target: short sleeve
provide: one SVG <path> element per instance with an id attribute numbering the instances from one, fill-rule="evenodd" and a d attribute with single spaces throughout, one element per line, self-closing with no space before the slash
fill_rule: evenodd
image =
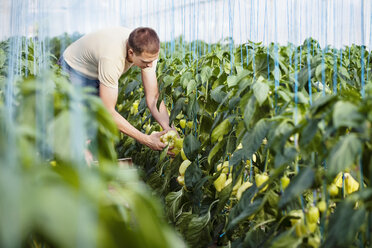
<path id="1" fill-rule="evenodd" d="M 122 73 L 123 69 L 123 64 L 120 60 L 116 61 L 111 59 L 105 58 L 103 58 L 99 60 L 98 67 L 98 80 L 104 85 L 108 87 L 117 89 L 118 87 L 118 81 Z"/>

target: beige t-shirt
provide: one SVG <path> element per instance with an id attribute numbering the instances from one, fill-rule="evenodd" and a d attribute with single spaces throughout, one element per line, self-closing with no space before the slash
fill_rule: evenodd
<path id="1" fill-rule="evenodd" d="M 126 46 L 128 38 L 132 30 L 122 27 L 115 27 L 101 30 L 91 33 L 85 35 L 70 45 L 63 54 L 64 59 L 69 66 L 91 79 L 98 79 L 103 84 L 108 87 L 114 88 L 118 88 L 118 80 L 122 74 L 124 74 L 133 64 L 126 60 L 127 52 Z"/>

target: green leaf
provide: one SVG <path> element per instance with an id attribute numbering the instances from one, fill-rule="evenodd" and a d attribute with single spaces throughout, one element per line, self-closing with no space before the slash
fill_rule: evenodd
<path id="1" fill-rule="evenodd" d="M 319 113 L 321 114 L 323 109 L 327 107 L 327 106 L 332 104 L 337 98 L 337 96 L 335 95 L 327 95 L 323 97 L 322 97 L 315 101 L 314 101 L 312 106 L 311 107 L 311 111 L 312 115 L 315 115 Z"/>
<path id="2" fill-rule="evenodd" d="M 184 72 L 186 73 L 182 74 L 180 81 L 180 82 L 184 89 L 186 88 L 189 82 L 193 77 L 193 76 L 192 72 L 188 71 L 189 72 Z"/>
<path id="3" fill-rule="evenodd" d="M 237 149 L 232 155 L 230 161 L 229 159 L 229 164 L 230 166 L 234 166 L 238 164 L 242 161 L 245 161 L 249 159 L 247 152 L 246 153 L 245 149 Z"/>
<path id="4" fill-rule="evenodd" d="M 82 226 L 88 227 L 87 223 L 93 224 L 91 219 L 86 218 L 91 214 L 88 207 L 85 207 L 77 201 L 74 192 L 69 191 L 67 187 L 62 187 L 58 185 L 49 185 L 49 187 L 40 188 L 36 191 L 37 193 L 34 205 L 36 216 L 39 216 L 38 227 L 43 233 L 46 233 L 47 237 L 53 237 L 53 241 L 62 246 L 66 246 L 67 247 L 73 245 L 73 239 L 77 237 L 77 228 L 75 224 L 79 214 L 79 209 L 84 211 L 84 216 L 80 216 L 80 220 L 83 217 Z M 65 209 L 69 209 L 68 214 L 62 214 Z M 84 230 L 92 233 L 93 234 L 92 230 Z M 79 237 L 84 240 L 83 236 Z M 70 228 L 66 228 L 67 225 Z"/>
<path id="5" fill-rule="evenodd" d="M 212 116 L 208 115 L 205 111 L 203 117 L 203 118 L 199 125 L 200 125 L 200 134 L 209 134 L 211 129 L 211 127 L 213 124 L 213 120 Z"/>
<path id="6" fill-rule="evenodd" d="M 292 234 L 293 230 L 289 230 L 284 232 L 283 233 L 276 237 L 275 238 L 270 245 L 271 248 L 297 248 L 302 242 L 302 240 L 297 237 L 294 237 Z"/>
<path id="7" fill-rule="evenodd" d="M 299 87 L 297 88 L 302 89 L 304 85 L 308 82 L 309 78 L 309 73 L 308 66 L 304 67 L 303 67 L 298 74 L 298 79 Z M 311 78 L 312 78 L 314 74 L 316 69 L 315 66 L 311 66 L 311 70 L 310 68 L 311 74 Z"/>
<path id="8" fill-rule="evenodd" d="M 235 75 L 231 75 L 227 77 L 227 83 L 229 88 L 230 88 L 236 85 L 237 83 L 237 76 Z"/>
<path id="9" fill-rule="evenodd" d="M 192 247 L 206 247 L 206 246 L 210 241 L 209 229 L 208 225 L 210 222 L 211 216 L 210 212 L 211 208 L 218 200 L 217 200 L 210 205 L 208 210 L 207 213 L 201 216 L 195 216 L 195 215 L 192 217 L 184 234 L 184 236 L 191 248 Z"/>
<path id="10" fill-rule="evenodd" d="M 260 119 L 256 124 L 252 131 L 251 132 L 247 132 L 243 138 L 242 142 L 244 151 L 246 152 L 246 157 L 251 157 L 257 150 L 261 145 L 269 130 L 270 130 L 271 124 L 265 119 Z"/>
<path id="11" fill-rule="evenodd" d="M 279 207 L 281 208 L 304 192 L 304 191 L 312 186 L 314 180 L 315 174 L 312 168 L 308 167 L 305 168 L 301 170 L 300 170 L 298 174 L 292 179 L 289 185 L 285 190 L 279 202 Z"/>
<path id="12" fill-rule="evenodd" d="M 210 151 L 208 157 L 208 162 L 210 165 L 213 158 L 223 146 L 224 144 L 224 142 L 217 142 L 214 146 Z"/>
<path id="13" fill-rule="evenodd" d="M 176 224 L 176 229 L 180 232 L 182 232 L 188 228 L 188 225 L 193 217 L 197 215 L 194 214 L 193 215 L 191 211 L 185 212 L 187 211 L 185 211 L 181 213 L 181 214 L 178 218 Z"/>
<path id="14" fill-rule="evenodd" d="M 255 106 L 256 100 L 254 96 L 252 96 L 249 100 L 246 107 L 245 106 L 244 115 L 244 122 L 246 129 L 249 129 L 249 125 L 253 116 L 255 112 Z"/>
<path id="15" fill-rule="evenodd" d="M 262 73 L 267 73 L 267 69 L 268 65 L 267 60 L 267 54 L 260 53 L 255 56 L 255 68 L 257 73 L 261 72 Z"/>
<path id="16" fill-rule="evenodd" d="M 125 92 L 124 90 L 125 95 L 127 95 L 134 91 L 136 87 L 140 85 L 140 82 L 136 81 L 135 81 L 128 83 L 128 84 L 125 88 Z"/>
<path id="17" fill-rule="evenodd" d="M 298 99 L 298 103 L 308 104 L 309 102 L 309 97 L 304 95 L 304 93 L 302 92 L 298 92 L 298 96 L 297 94 Z M 293 100 L 294 98 L 294 93 L 293 95 Z"/>
<path id="18" fill-rule="evenodd" d="M 230 123 L 229 119 L 226 119 L 220 123 L 212 132 L 211 137 L 211 142 L 213 143 L 217 141 L 218 141 L 219 138 L 224 136 L 225 135 L 230 132 L 231 127 L 231 123 Z"/>
<path id="19" fill-rule="evenodd" d="M 223 90 L 222 92 L 222 88 L 224 88 L 224 85 L 221 85 L 217 87 L 211 91 L 211 98 L 218 103 L 221 103 L 224 98 L 226 97 L 227 93 L 226 94 Z"/>
<path id="20" fill-rule="evenodd" d="M 227 140 L 226 149 L 226 153 L 233 153 L 235 150 L 237 146 L 236 141 L 237 143 L 237 139 L 235 135 L 228 135 L 226 139 Z"/>
<path id="21" fill-rule="evenodd" d="M 150 186 L 150 187 L 155 189 L 162 188 L 164 184 L 164 182 L 163 178 L 160 173 L 156 172 L 155 172 L 151 174 L 146 179 L 146 184 Z"/>
<path id="22" fill-rule="evenodd" d="M 236 75 L 231 75 L 227 77 L 227 83 L 229 88 L 233 87 L 237 85 L 241 82 L 243 78 L 247 77 L 250 73 L 251 72 L 247 70 L 243 70 Z"/>
<path id="23" fill-rule="evenodd" d="M 229 184 L 229 185 L 223 188 L 218 194 L 218 200 L 219 200 L 216 211 L 217 212 L 223 211 L 223 210 L 225 207 L 230 198 L 231 193 L 232 189 L 232 184 Z"/>
<path id="24" fill-rule="evenodd" d="M 362 146 L 361 142 L 354 133 L 343 136 L 332 149 L 330 154 L 328 158 L 328 165 L 329 167 L 328 172 L 330 175 L 334 175 L 341 171 L 342 171 L 349 167 L 356 161 L 357 157 L 361 153 Z"/>
<path id="25" fill-rule="evenodd" d="M 300 146 L 305 146 L 309 144 L 314 137 L 318 129 L 318 123 L 321 121 L 318 119 L 310 119 L 307 123 L 303 130 L 302 130 L 299 142 L 300 144 Z"/>
<path id="26" fill-rule="evenodd" d="M 202 82 L 207 82 L 212 75 L 212 69 L 208 66 L 204 66 L 201 71 L 201 76 Z"/>
<path id="27" fill-rule="evenodd" d="M 366 222 L 366 211 L 361 204 L 356 210 L 355 203 L 350 201 L 343 201 L 338 204 L 334 213 L 331 217 L 327 226 L 328 228 L 325 243 L 324 241 L 323 247 L 327 248 L 338 247 L 352 247 L 357 237 L 357 233 L 364 225 L 362 224 Z"/>
<path id="28" fill-rule="evenodd" d="M 318 81 L 321 81 L 323 69 L 323 64 L 319 64 L 316 68 L 315 75 Z M 324 70 L 326 67 L 326 65 L 324 65 Z"/>
<path id="29" fill-rule="evenodd" d="M 231 70 L 231 66 L 230 61 L 224 60 L 223 68 L 225 73 L 228 74 L 230 74 Z"/>
<path id="30" fill-rule="evenodd" d="M 202 172 L 200 168 L 198 166 L 196 162 L 197 161 L 193 161 L 187 168 L 185 174 L 185 184 L 188 190 L 189 189 L 193 189 L 197 183 L 201 180 L 202 176 Z"/>
<path id="31" fill-rule="evenodd" d="M 234 91 L 230 91 L 224 98 L 220 103 L 218 106 L 216 110 L 216 112 L 219 112 L 221 108 L 225 107 L 227 105 L 231 98 L 234 93 L 232 92 Z"/>
<path id="32" fill-rule="evenodd" d="M 256 199 L 252 202 L 252 198 L 254 197 L 257 192 L 257 188 L 254 186 L 249 187 L 244 193 L 243 191 L 242 197 L 238 203 L 233 207 L 229 216 L 229 221 L 227 227 L 227 231 L 231 230 L 236 226 L 242 221 L 246 220 L 247 218 L 255 213 L 261 208 L 263 202 L 262 198 Z"/>
<path id="33" fill-rule="evenodd" d="M 265 83 L 264 83 L 260 80 L 257 81 L 257 82 L 253 84 L 253 91 L 256 98 L 260 106 L 267 98 L 269 93 L 270 87 Z"/>
<path id="34" fill-rule="evenodd" d="M 197 83 L 194 79 L 193 79 L 189 81 L 187 85 L 187 95 L 190 95 L 190 93 L 194 92 L 192 91 L 196 89 Z"/>
<path id="35" fill-rule="evenodd" d="M 59 113 L 51 123 L 48 128 L 48 143 L 51 145 L 49 146 L 54 148 L 54 152 L 59 156 L 67 160 L 71 159 L 71 152 L 70 148 L 71 146 L 70 133 L 71 129 L 70 119 L 71 117 L 69 111 L 64 111 Z"/>
<path id="36" fill-rule="evenodd" d="M 240 72 L 236 75 L 233 75 L 229 76 L 228 75 L 227 82 L 229 88 L 235 86 L 239 84 L 243 78 L 247 77 L 250 73 L 250 71 L 246 70 L 244 70 Z"/>
<path id="37" fill-rule="evenodd" d="M 282 97 L 285 102 L 290 102 L 291 100 L 290 95 L 289 97 L 286 91 L 278 90 L 278 95 Z"/>
<path id="38" fill-rule="evenodd" d="M 186 106 L 186 112 L 188 117 L 192 120 L 197 114 L 199 110 L 199 105 L 197 100 L 194 94 L 190 94 L 189 97 L 189 102 Z"/>
<path id="39" fill-rule="evenodd" d="M 174 108 L 171 111 L 171 113 L 169 123 L 172 124 L 172 123 L 183 108 L 185 104 L 185 98 L 179 98 L 175 104 Z"/>
<path id="40" fill-rule="evenodd" d="M 220 50 L 216 50 L 218 51 L 215 51 L 215 54 L 218 59 L 221 60 L 223 59 L 223 55 L 224 51 Z"/>
<path id="41" fill-rule="evenodd" d="M 244 240 L 240 240 L 244 242 L 238 243 L 239 246 L 233 246 L 236 247 L 265 247 L 261 245 L 263 241 L 268 240 L 268 237 L 267 230 L 264 230 L 260 228 L 254 229 L 251 228 L 246 234 Z M 234 244 L 237 243 L 238 240 L 234 242 Z"/>
<path id="42" fill-rule="evenodd" d="M 240 97 L 236 96 L 232 98 L 231 98 L 228 104 L 229 111 L 231 111 L 235 110 L 238 104 L 240 103 L 241 99 Z"/>
<path id="43" fill-rule="evenodd" d="M 201 145 L 199 140 L 194 136 L 190 134 L 184 138 L 183 148 L 186 156 L 188 159 L 192 161 L 196 159 L 199 150 Z"/>
<path id="44" fill-rule="evenodd" d="M 341 66 L 337 69 L 339 69 L 339 73 L 346 78 L 350 80 L 350 76 L 346 68 L 342 66 Z"/>
<path id="45" fill-rule="evenodd" d="M 175 192 L 171 192 L 165 197 L 165 201 L 168 218 L 169 218 L 174 222 L 176 222 L 176 220 L 182 210 L 180 209 L 183 192 L 182 188 L 181 190 Z"/>
<path id="46" fill-rule="evenodd" d="M 353 104 L 349 102 L 341 101 L 340 101 L 335 104 L 334 108 L 333 117 L 334 126 L 337 128 L 342 127 L 348 127 L 357 128 L 361 125 L 363 120 L 363 116 L 358 112 L 358 108 Z"/>
<path id="47" fill-rule="evenodd" d="M 162 87 L 163 88 L 165 88 L 170 85 L 174 82 L 174 77 L 169 75 L 166 75 L 163 79 L 164 84 L 163 82 Z"/>
<path id="48" fill-rule="evenodd" d="M 156 168 L 162 164 L 164 160 L 167 156 L 168 150 L 168 145 L 166 148 L 161 151 L 159 159 L 157 165 L 155 166 Z"/>
<path id="49" fill-rule="evenodd" d="M 275 168 L 277 168 L 286 163 L 292 162 L 296 158 L 297 152 L 296 148 L 292 147 L 285 147 L 279 151 L 277 151 L 275 158 Z"/>
<path id="50" fill-rule="evenodd" d="M 114 121 L 112 116 L 107 110 L 102 103 L 102 101 L 98 98 L 90 95 L 89 100 L 93 106 L 94 104 L 94 108 L 98 109 L 97 110 L 94 114 L 93 118 L 95 118 L 99 123 L 104 125 L 100 125 L 101 128 L 107 130 L 107 132 L 111 134 L 116 136 L 118 132 L 118 130 L 117 126 Z"/>

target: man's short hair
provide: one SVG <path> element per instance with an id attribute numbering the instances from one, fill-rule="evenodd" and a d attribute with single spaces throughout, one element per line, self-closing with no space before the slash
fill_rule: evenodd
<path id="1" fill-rule="evenodd" d="M 130 35 L 128 39 L 128 43 L 129 47 L 133 50 L 136 55 L 138 55 L 142 54 L 142 52 L 146 51 L 147 53 L 154 54 L 158 52 L 159 52 L 160 47 L 160 43 L 159 38 L 157 34 L 153 29 L 145 27 L 141 27 L 134 29 L 130 34 Z"/>

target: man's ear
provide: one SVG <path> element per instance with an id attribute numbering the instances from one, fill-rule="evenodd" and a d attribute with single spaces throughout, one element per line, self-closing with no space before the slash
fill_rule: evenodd
<path id="1" fill-rule="evenodd" d="M 128 50 L 128 54 L 131 56 L 133 56 L 134 52 L 130 47 Z"/>

